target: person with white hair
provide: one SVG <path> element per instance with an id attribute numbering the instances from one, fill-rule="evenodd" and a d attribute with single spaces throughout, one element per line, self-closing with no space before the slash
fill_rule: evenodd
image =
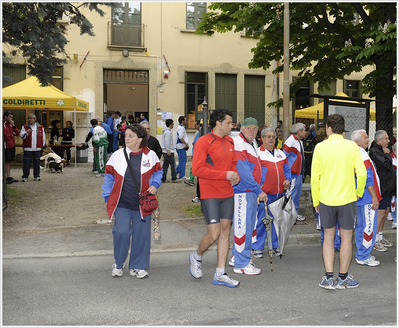
<path id="1" fill-rule="evenodd" d="M 24 151 L 23 162 L 23 169 L 22 182 L 27 182 L 30 172 L 30 166 L 33 159 L 33 172 L 35 181 L 40 181 L 40 156 L 41 158 L 43 147 L 44 149 L 46 145 L 45 132 L 44 127 L 36 121 L 37 117 L 33 114 L 28 114 L 28 123 L 23 125 L 20 132 L 20 136 L 23 140 L 23 147 Z"/>
<path id="2" fill-rule="evenodd" d="M 376 241 L 374 248 L 377 251 L 387 251 L 387 247 L 391 247 L 394 245 L 383 237 L 383 227 L 391 205 L 391 198 L 396 195 L 396 176 L 395 171 L 390 154 L 390 151 L 388 147 L 390 141 L 387 132 L 383 130 L 378 130 L 375 134 L 375 144 L 370 150 L 369 155 L 375 165 L 380 180 L 380 184 L 382 200 L 379 205 L 378 218 L 378 227 Z"/>
<path id="3" fill-rule="evenodd" d="M 366 150 L 368 148 L 370 140 L 366 131 L 364 130 L 354 130 L 351 135 L 351 140 L 355 142 L 359 147 L 367 173 L 367 178 L 363 196 L 357 200 L 357 221 L 355 227 L 355 242 L 357 250 L 355 257 L 356 262 L 360 265 L 370 266 L 372 267 L 377 266 L 381 263 L 375 259 L 375 257 L 370 255 L 375 243 L 378 224 L 378 212 L 379 202 L 382 198 L 380 193 L 379 180 L 376 170 Z"/>
<path id="4" fill-rule="evenodd" d="M 291 185 L 287 192 L 292 197 L 297 213 L 299 208 L 299 201 L 302 189 L 304 170 L 305 172 L 305 162 L 304 149 L 302 140 L 304 139 L 306 135 L 305 124 L 301 123 L 297 123 L 293 125 L 291 130 L 292 134 L 284 143 L 283 150 L 287 157 L 289 166 L 290 167 L 292 180 L 291 181 Z M 303 216 L 298 214 L 297 220 L 301 221 L 306 219 Z"/>

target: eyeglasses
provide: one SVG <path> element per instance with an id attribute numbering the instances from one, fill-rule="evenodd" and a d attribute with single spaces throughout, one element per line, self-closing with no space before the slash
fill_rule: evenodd
<path id="1" fill-rule="evenodd" d="M 277 137 L 274 135 L 265 135 L 264 138 L 270 139 L 274 139 Z"/>

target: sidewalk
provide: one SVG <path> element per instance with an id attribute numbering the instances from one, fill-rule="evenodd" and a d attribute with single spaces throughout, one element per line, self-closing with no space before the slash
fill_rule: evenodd
<path id="1" fill-rule="evenodd" d="M 29 258 L 106 255 L 112 256 L 113 252 L 112 233 L 112 224 L 103 223 L 99 224 L 76 226 L 69 226 L 58 228 L 39 229 L 28 231 L 10 230 L 3 234 L 3 258 Z M 189 219 L 161 220 L 161 238 L 160 242 L 152 241 L 151 252 L 163 252 L 190 251 L 195 250 L 201 238 L 206 232 L 206 225 L 203 218 Z M 304 222 L 298 222 L 294 226 L 285 248 L 289 252 L 289 247 L 305 245 L 320 245 L 320 231 L 316 230 L 315 225 Z M 384 237 L 392 242 L 396 242 L 396 230 L 391 229 L 391 221 L 386 221 L 384 231 Z M 216 248 L 216 244 L 211 247 Z"/>
<path id="2" fill-rule="evenodd" d="M 3 258 L 61 257 L 72 256 L 108 255 L 112 256 L 113 252 L 112 233 L 112 224 L 108 223 L 105 211 L 102 207 L 101 188 L 102 183 L 101 179 L 96 179 L 91 172 L 92 163 L 79 164 L 77 168 L 67 168 L 63 174 L 58 174 L 43 173 L 42 181 L 38 182 L 18 183 L 11 185 L 18 190 L 29 190 L 33 186 L 44 189 L 36 194 L 31 190 L 28 198 L 35 203 L 35 213 L 41 219 L 29 220 L 26 216 L 31 212 L 28 208 L 18 215 L 21 217 L 18 224 L 8 227 L 3 226 Z M 152 241 L 151 252 L 160 252 L 191 251 L 196 248 L 201 238 L 206 232 L 206 224 L 203 217 L 195 218 L 189 218 L 180 210 L 187 207 L 200 205 L 192 203 L 191 199 L 195 197 L 195 187 L 189 186 L 183 183 L 165 183 L 159 190 L 161 238 L 160 242 Z M 309 188 L 304 185 L 303 198 L 300 205 L 300 214 L 305 214 L 307 220 L 298 222 L 294 225 L 287 243 L 286 250 L 290 247 L 304 245 L 320 245 L 320 231 L 316 230 L 316 225 L 312 205 L 308 198 Z M 89 201 L 82 201 L 83 194 L 89 193 L 81 187 L 73 190 L 73 196 L 68 203 L 70 207 L 66 211 L 76 215 L 65 215 L 65 209 L 60 210 L 50 199 L 46 188 L 54 184 L 64 186 L 65 181 L 72 185 L 90 185 Z M 384 229 L 384 237 L 391 241 L 396 241 L 397 235 L 396 230 L 391 229 L 391 221 L 386 221 Z M 18 176 L 21 167 L 12 167 L 12 174 Z M 188 172 L 192 162 L 188 162 L 187 167 Z M 84 213 L 84 219 L 77 215 Z M 55 203 L 61 200 L 58 196 Z M 27 207 L 25 202 L 21 207 Z M 12 211 L 11 208 L 4 211 Z"/>

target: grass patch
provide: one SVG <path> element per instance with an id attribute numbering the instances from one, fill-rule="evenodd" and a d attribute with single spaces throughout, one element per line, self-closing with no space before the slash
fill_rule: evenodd
<path id="1" fill-rule="evenodd" d="M 182 210 L 184 214 L 186 214 L 187 217 L 202 217 L 203 215 L 203 214 L 201 210 L 201 206 L 199 205 L 189 205 Z"/>
<path id="2" fill-rule="evenodd" d="M 23 198 L 26 194 L 26 191 L 22 190 L 17 190 L 14 188 L 10 186 L 7 186 L 7 194 L 8 202 L 12 204 L 16 205 L 22 202 L 23 202 Z"/>

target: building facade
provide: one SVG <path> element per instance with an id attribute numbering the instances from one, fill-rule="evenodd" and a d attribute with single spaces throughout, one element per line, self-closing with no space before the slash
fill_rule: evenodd
<path id="1" fill-rule="evenodd" d="M 94 27 L 95 37 L 80 35 L 78 27 L 69 24 L 68 18 L 60 20 L 60 24 L 65 24 L 69 27 L 67 51 L 69 56 L 67 64 L 59 68 L 56 86 L 67 93 L 89 102 L 90 106 L 90 117 L 101 116 L 105 118 L 117 110 L 127 117 L 131 115 L 138 117 L 144 113 L 151 125 L 151 133 L 161 139 L 163 119 L 168 112 L 174 120 L 176 129 L 178 117 L 182 115 L 188 118 L 187 129 L 191 143 L 195 134 L 194 121 L 202 118 L 202 104 L 205 98 L 210 110 L 217 108 L 228 108 L 234 112 L 234 121 L 241 122 L 248 116 L 256 117 L 261 125 L 275 126 L 277 119 L 283 119 L 283 109 L 270 108 L 266 105 L 282 96 L 283 81 L 271 73 L 277 63 L 268 70 L 247 68 L 252 56 L 251 49 L 256 46 L 257 40 L 242 33 L 216 33 L 210 36 L 196 34 L 195 30 L 208 3 L 162 2 L 119 2 L 116 8 L 103 7 L 107 14 L 103 17 L 86 9 L 82 10 Z M 352 74 L 347 80 L 336 82 L 328 93 L 332 95 L 342 91 L 353 97 L 361 97 L 361 81 L 366 72 Z M 292 114 L 295 109 L 316 105 L 320 99 L 308 98 L 310 94 L 317 93 L 317 85 L 310 84 L 303 87 L 290 105 Z M 16 56 L 12 58 L 13 64 L 20 64 L 19 72 L 12 70 L 16 81 L 26 78 L 26 67 L 24 77 L 24 58 Z M 83 124 L 77 127 L 77 143 L 83 142 L 88 130 L 87 120 L 82 120 Z M 50 113 L 64 122 L 72 118 L 72 113 Z M 294 122 L 294 114 L 284 120 L 289 120 L 289 127 Z M 25 120 L 28 113 L 20 113 L 20 120 Z M 52 119 L 46 116 L 46 127 Z M 7 54 L 9 48 L 2 47 Z"/>

